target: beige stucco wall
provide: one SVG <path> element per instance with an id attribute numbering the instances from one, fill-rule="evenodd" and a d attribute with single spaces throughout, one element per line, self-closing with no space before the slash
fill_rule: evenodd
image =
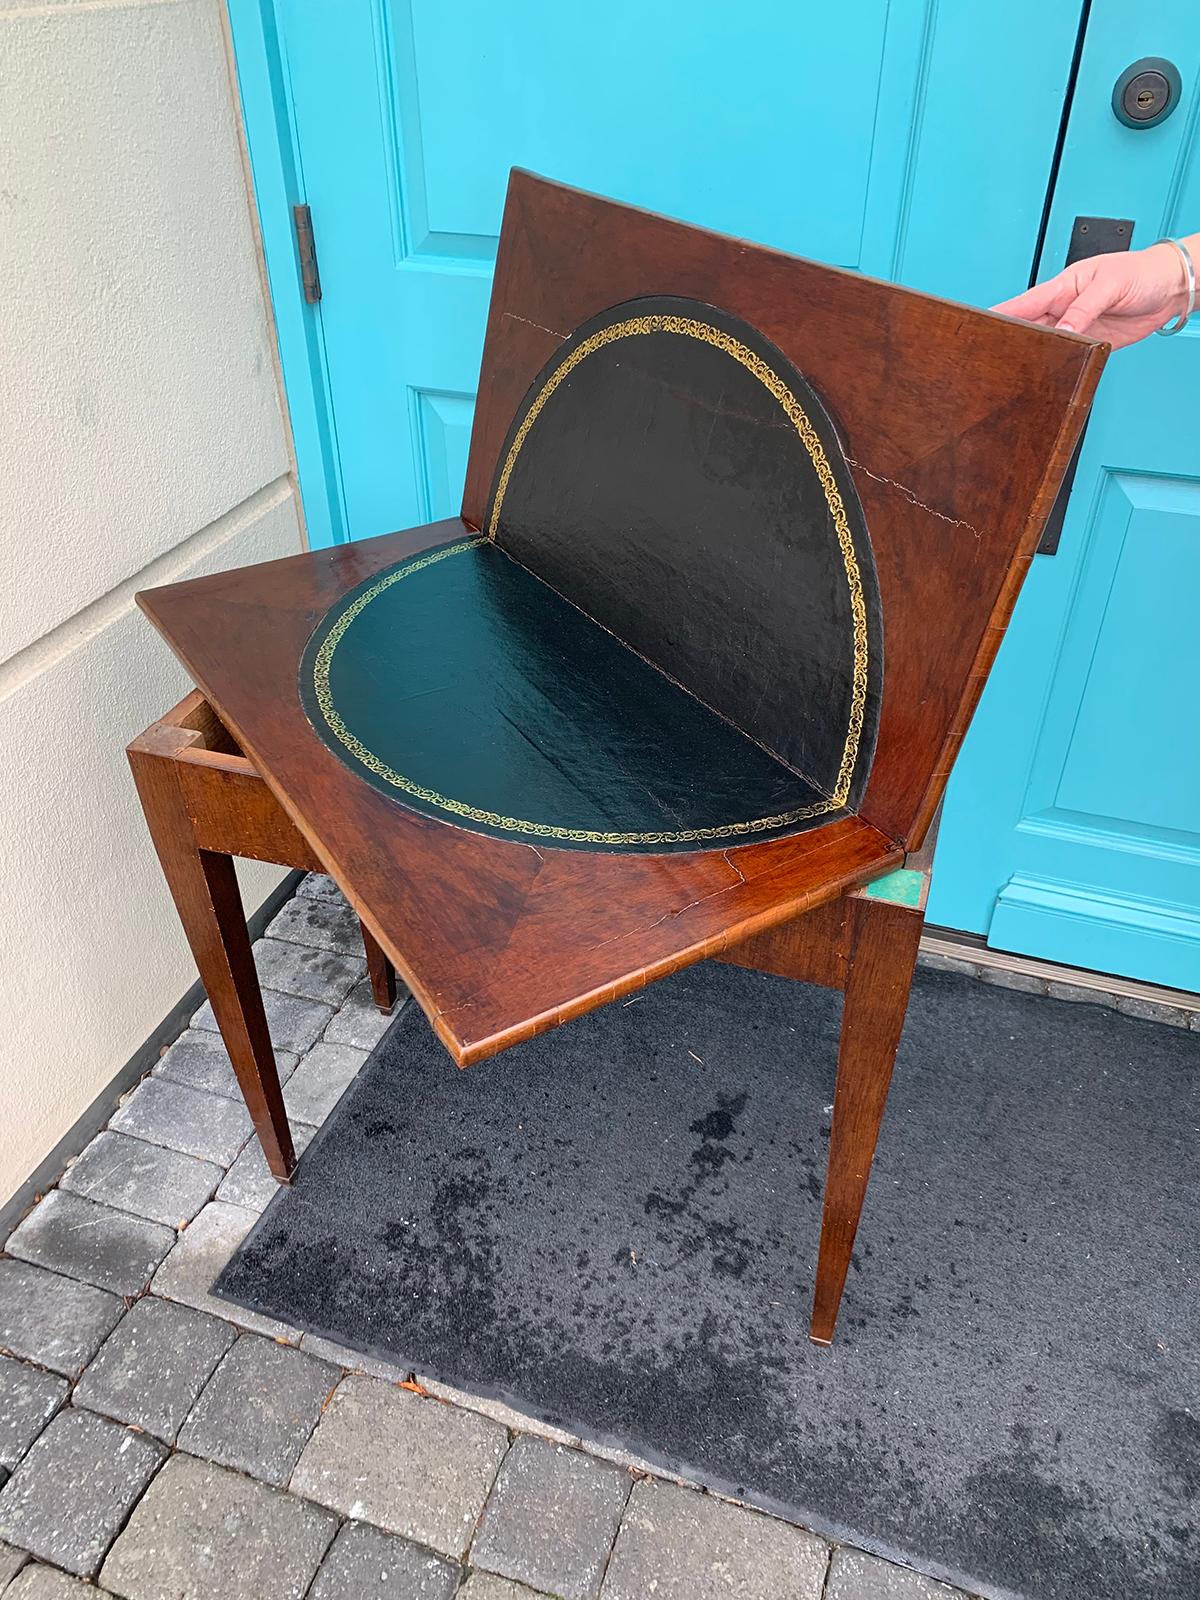
<path id="1" fill-rule="evenodd" d="M 196 977 L 144 829 L 122 748 L 191 685 L 132 603 L 137 588 L 294 551 L 302 539 L 241 153 L 219 0 L 0 0 L 0 558 L 0 1201 L 12 1193 L 148 1036 Z M 248 908 L 260 903 L 280 874 L 261 867 L 243 877 Z"/>

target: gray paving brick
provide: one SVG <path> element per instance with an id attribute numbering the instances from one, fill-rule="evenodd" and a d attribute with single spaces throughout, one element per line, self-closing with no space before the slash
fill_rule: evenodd
<path id="1" fill-rule="evenodd" d="M 578 1447 L 581 1442 L 578 1437 L 507 1405 L 502 1402 L 471 1394 L 422 1374 L 417 1374 L 419 1383 L 437 1398 L 488 1417 L 515 1432 L 532 1434 L 572 1448 Z M 592 1449 L 591 1454 L 602 1453 Z"/>
<path id="2" fill-rule="evenodd" d="M 110 1121 L 113 1129 L 214 1163 L 226 1169 L 231 1164 L 252 1132 L 250 1117 L 243 1104 L 215 1094 L 201 1092 L 181 1084 L 152 1076 L 143 1081 L 119 1108 Z"/>
<path id="3" fill-rule="evenodd" d="M 486 1506 L 471 1549 L 471 1564 L 570 1600 L 590 1600 L 597 1594 L 632 1482 L 627 1473 L 564 1447 L 523 1435 L 512 1444 Z"/>
<path id="4" fill-rule="evenodd" d="M 57 1188 L 44 1197 L 6 1242 L 9 1255 L 128 1297 L 140 1293 L 176 1238 L 175 1230 Z"/>
<path id="5" fill-rule="evenodd" d="M 155 1294 L 207 1312 L 245 1328 L 291 1343 L 299 1343 L 300 1331 L 218 1298 L 210 1292 L 214 1281 L 257 1218 L 254 1212 L 216 1200 L 209 1203 L 188 1227 L 156 1273 L 151 1286 Z"/>
<path id="6" fill-rule="evenodd" d="M 257 1138 L 252 1138 L 247 1143 L 218 1188 L 216 1198 L 260 1213 L 280 1190 L 280 1184 L 268 1168 L 262 1147 Z M 295 1152 L 298 1158 L 311 1140 L 317 1130 L 289 1117 L 290 1128 Z"/>
<path id="7" fill-rule="evenodd" d="M 6 1600 L 112 1600 L 104 1591 L 49 1567 L 31 1564 L 23 1569 L 19 1578 L 10 1588 L 0 1588 Z"/>
<path id="8" fill-rule="evenodd" d="M 912 1571 L 857 1550 L 843 1548 L 834 1551 L 825 1593 L 825 1600 L 969 1600 L 963 1592 Z"/>
<path id="9" fill-rule="evenodd" d="M 1150 1021 L 1181 1028 L 1188 1028 L 1189 1014 L 1180 1006 L 1164 1001 L 1137 996 L 1118 995 L 1115 1008 L 1122 1014 L 1135 1019 Z"/>
<path id="10" fill-rule="evenodd" d="M 179 1436 L 179 1448 L 281 1487 L 285 1485 L 305 1443 L 316 1426 L 324 1402 L 342 1375 L 340 1369 L 293 1348 L 245 1335 L 226 1354 L 201 1395 Z"/>
<path id="11" fill-rule="evenodd" d="M 401 1538 L 360 1523 L 349 1523 L 341 1529 L 314 1582 L 307 1600 L 450 1600 L 455 1594 L 462 1570 L 456 1565 Z"/>
<path id="12" fill-rule="evenodd" d="M 73 1403 L 138 1427 L 164 1442 L 173 1443 L 197 1396 L 236 1336 L 231 1325 L 191 1308 L 149 1296 L 139 1300 L 122 1320 L 84 1373 L 74 1392 Z"/>
<path id="13" fill-rule="evenodd" d="M 79 1576 L 93 1576 L 131 1508 L 166 1455 L 161 1445 L 86 1411 L 66 1409 L 49 1424 L 0 1493 L 0 1537 Z"/>
<path id="14" fill-rule="evenodd" d="M 353 1375 L 344 1379 L 301 1456 L 291 1482 L 292 1490 L 350 1516 L 368 1521 L 457 1558 L 466 1548 L 508 1442 L 505 1430 L 485 1419 L 364 1376 Z"/>
<path id="15" fill-rule="evenodd" d="M 295 1073 L 284 1088 L 284 1101 L 289 1117 L 315 1127 L 322 1123 L 354 1079 L 367 1059 L 367 1052 L 347 1046 L 319 1042 L 305 1055 Z"/>
<path id="16" fill-rule="evenodd" d="M 134 1511 L 103 1566 L 100 1582 L 127 1600 L 279 1600 L 301 1600 L 336 1530 L 336 1520 L 323 1510 L 223 1468 L 178 1453 L 168 1461 Z"/>
<path id="17" fill-rule="evenodd" d="M 265 932 L 268 937 L 355 956 L 363 954 L 363 943 L 360 925 L 352 909 L 344 899 L 327 896 L 297 896 L 283 906 Z"/>
<path id="18" fill-rule="evenodd" d="M 370 1375 L 392 1384 L 403 1382 L 411 1375 L 408 1369 L 361 1353 L 315 1334 L 307 1332 L 301 1338 L 301 1349 L 319 1358 L 356 1372 Z"/>
<path id="19" fill-rule="evenodd" d="M 383 1014 L 375 1005 L 368 981 L 365 980 L 354 988 L 326 1027 L 323 1037 L 325 1042 L 335 1044 L 347 1044 L 363 1050 L 370 1050 L 377 1044 L 396 1017 L 407 996 L 398 979 L 398 998 L 391 1014 Z"/>
<path id="20" fill-rule="evenodd" d="M 321 1001 L 336 1008 L 366 972 L 366 962 L 361 952 L 356 956 L 265 937 L 254 944 L 254 957 L 261 984 L 266 988 Z"/>
<path id="21" fill-rule="evenodd" d="M 243 1098 L 233 1067 L 221 1036 L 218 1032 L 193 1027 L 184 1032 L 164 1054 L 154 1070 L 154 1075 L 209 1093 L 242 1102 Z M 276 1049 L 275 1055 L 277 1071 L 281 1082 L 285 1082 L 300 1059 L 296 1053 Z"/>
<path id="22" fill-rule="evenodd" d="M 269 989 L 263 989 L 263 1000 L 271 1041 L 276 1051 L 303 1054 L 320 1035 L 332 1014 L 332 1007 L 316 1000 L 311 1000 Z M 217 1030 L 210 1003 L 206 1002 L 191 1018 L 191 1029 Z"/>
<path id="23" fill-rule="evenodd" d="M 761 1514 L 676 1485 L 646 1478 L 635 1484 L 618 1534 L 602 1590 L 602 1600 L 691 1600 L 781 1600 L 820 1600 L 830 1548 L 815 1536 Z"/>
<path id="24" fill-rule="evenodd" d="M 318 873 L 308 873 L 297 888 L 297 897 L 312 897 L 339 900 L 344 898 L 336 882 L 328 874 Z"/>
<path id="25" fill-rule="evenodd" d="M 471 1573 L 457 1595 L 455 1600 L 553 1600 L 515 1582 L 492 1574 L 477 1571 Z"/>
<path id="26" fill-rule="evenodd" d="M 68 1388 L 66 1381 L 43 1370 L 6 1357 L 0 1357 L 0 1467 L 12 1469 L 17 1464 L 65 1398 Z"/>
<path id="27" fill-rule="evenodd" d="M 0 1259 L 0 1348 L 72 1378 L 86 1365 L 124 1311 L 124 1302 L 117 1296 L 20 1261 Z"/>
<path id="28" fill-rule="evenodd" d="M 7 1587 L 29 1559 L 27 1553 L 0 1542 L 0 1595 L 10 1592 Z"/>
<path id="29" fill-rule="evenodd" d="M 111 1130 L 104 1130 L 93 1139 L 59 1181 L 62 1189 L 175 1228 L 190 1220 L 212 1195 L 222 1176 L 222 1169 L 212 1163 Z"/>

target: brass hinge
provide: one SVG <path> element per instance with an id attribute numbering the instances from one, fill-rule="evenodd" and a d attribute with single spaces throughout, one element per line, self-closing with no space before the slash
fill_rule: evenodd
<path id="1" fill-rule="evenodd" d="M 313 304 L 319 301 L 322 296 L 310 207 L 305 204 L 293 206 L 293 215 L 304 297 L 307 303 Z"/>

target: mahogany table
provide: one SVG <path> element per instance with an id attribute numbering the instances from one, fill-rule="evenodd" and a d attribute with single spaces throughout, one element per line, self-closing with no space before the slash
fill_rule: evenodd
<path id="1" fill-rule="evenodd" d="M 699 959 L 716 958 L 843 990 L 844 1007 L 811 1337 L 831 1341 L 907 1004 L 929 877 L 922 845 L 1098 381 L 1106 348 L 809 263 L 514 172 L 506 204 L 461 517 L 429 526 L 152 590 L 137 597 L 199 688 L 128 749 L 157 851 L 272 1173 L 287 1182 L 295 1159 L 231 858 L 239 855 L 332 874 L 361 919 L 375 1001 L 390 1010 L 398 969 L 454 1061 L 465 1067 Z"/>

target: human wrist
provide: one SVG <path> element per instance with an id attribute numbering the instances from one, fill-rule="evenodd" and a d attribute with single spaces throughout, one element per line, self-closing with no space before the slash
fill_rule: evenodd
<path id="1" fill-rule="evenodd" d="M 1200 232 L 1180 237 L 1180 243 L 1190 257 L 1196 278 L 1200 281 Z M 1183 309 L 1187 310 L 1188 298 L 1188 287 L 1185 274 L 1185 283 L 1183 291 L 1182 302 Z M 1200 308 L 1200 301 L 1193 290 L 1192 298 L 1196 301 L 1193 310 Z"/>
<path id="2" fill-rule="evenodd" d="M 1179 248 L 1169 239 L 1163 239 L 1148 248 L 1146 253 L 1157 258 L 1156 267 L 1162 294 L 1162 309 L 1168 321 L 1184 316 L 1191 308 L 1191 284 L 1186 266 Z M 1193 264 L 1200 264 L 1200 234 L 1180 237 L 1179 245 L 1188 252 Z"/>

